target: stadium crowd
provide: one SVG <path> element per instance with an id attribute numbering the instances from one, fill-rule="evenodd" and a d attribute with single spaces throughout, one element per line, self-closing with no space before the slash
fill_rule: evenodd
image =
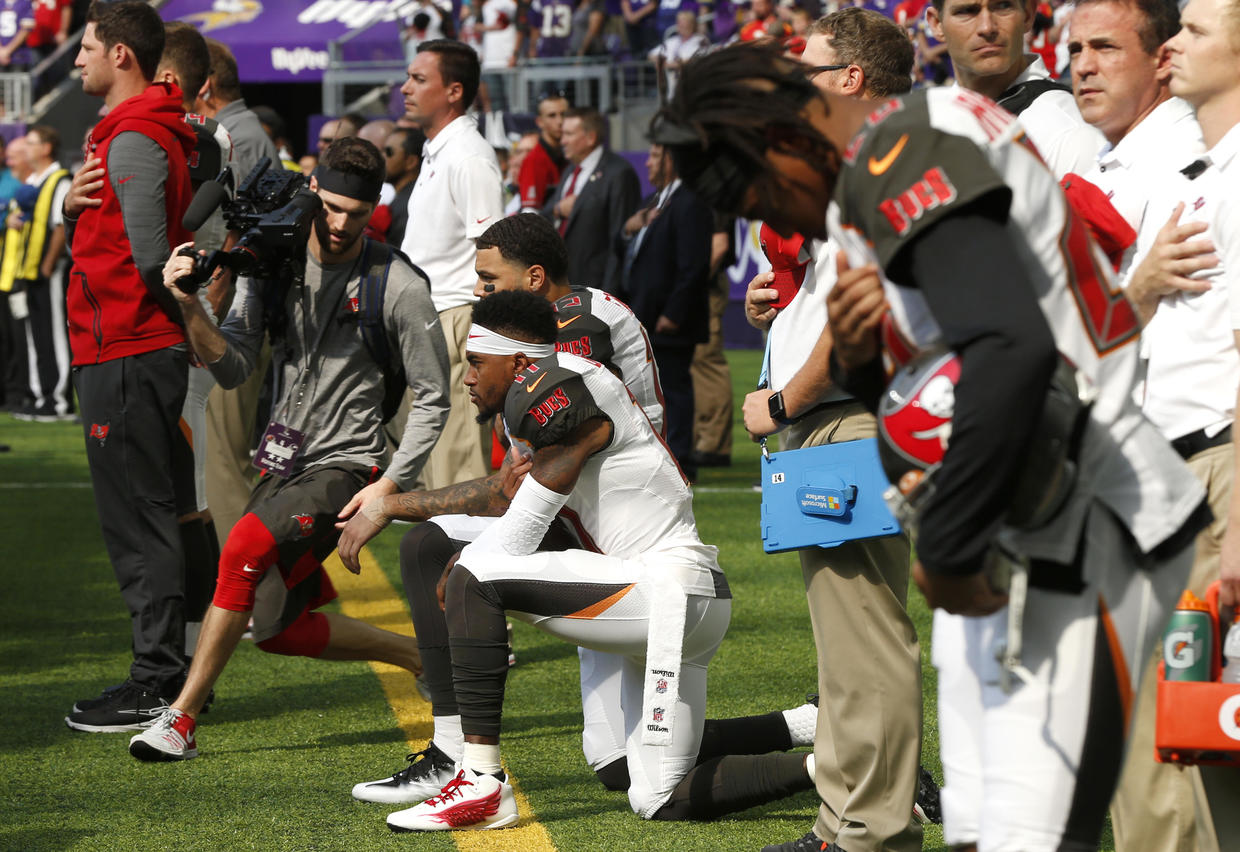
<path id="1" fill-rule="evenodd" d="M 770 851 L 920 849 L 924 822 L 942 820 L 947 843 L 966 850 L 1095 849 L 1109 809 L 1118 850 L 1226 849 L 1240 837 L 1240 775 L 1234 767 L 1172 765 L 1154 757 L 1162 629 L 1185 588 L 1228 615 L 1240 601 L 1240 499 L 1234 490 L 1240 362 L 1240 224 L 1233 159 L 1240 142 L 1240 6 L 1229 0 L 1101 0 L 904 0 L 890 9 L 728 0 L 486 0 L 454 9 L 441 0 L 412 4 L 400 24 L 408 66 L 401 114 L 329 116 L 308 151 L 297 151 L 280 109 L 243 99 L 244 73 L 228 46 L 133 0 L 86 7 L 76 62 L 83 91 L 104 105 L 81 147 L 42 122 L 7 142 L 0 194 L 7 211 L 0 279 L 2 405 L 20 420 L 81 422 L 103 538 L 132 624 L 133 663 L 122 681 L 76 703 L 64 720 L 76 732 L 130 732 L 129 753 L 146 762 L 196 758 L 198 719 L 244 635 L 267 653 L 396 664 L 433 707 L 434 735 L 397 773 L 353 788 L 359 800 L 403 805 L 386 820 L 395 831 L 510 827 L 520 818 L 499 757 L 505 678 L 513 657 L 508 619 L 522 620 L 579 647 L 585 759 L 646 820 L 709 819 L 813 788 L 822 802 L 805 837 L 773 840 Z M 799 549 L 819 676 L 807 704 L 736 719 L 705 719 L 708 664 L 727 634 L 732 595 L 716 549 L 699 538 L 691 498 L 700 467 L 729 465 L 734 410 L 752 438 L 808 453 L 879 436 L 904 533 Z M 525 132 L 484 127 L 508 107 L 503 70 L 529 60 L 644 56 L 662 79 L 642 182 L 584 87 L 556 87 L 539 98 Z M 336 596 L 322 563 L 334 551 L 356 573 L 361 549 L 393 521 L 411 522 L 399 555 L 415 640 L 321 608 Z M 770 269 L 748 282 L 743 313 L 768 343 L 762 386 L 735 406 L 722 338 L 739 220 L 758 222 Z M 938 671 L 942 793 L 922 767 L 921 650 L 907 607 L 911 580 L 935 609 L 932 657 Z M 38 0 L 0 35 L 0 65 L 25 68 L 70 37 L 72 3 Z"/>

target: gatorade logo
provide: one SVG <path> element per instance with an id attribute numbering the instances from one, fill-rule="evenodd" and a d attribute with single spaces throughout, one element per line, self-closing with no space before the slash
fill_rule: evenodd
<path id="1" fill-rule="evenodd" d="M 1167 666 L 1177 669 L 1188 669 L 1195 665 L 1200 655 L 1201 649 L 1201 641 L 1195 639 L 1194 631 L 1188 630 L 1179 630 L 1166 633 L 1164 641 L 1164 661 Z"/>
<path id="2" fill-rule="evenodd" d="M 1218 718 L 1221 731 L 1228 737 L 1240 742 L 1240 694 L 1229 697 L 1220 705 Z"/>

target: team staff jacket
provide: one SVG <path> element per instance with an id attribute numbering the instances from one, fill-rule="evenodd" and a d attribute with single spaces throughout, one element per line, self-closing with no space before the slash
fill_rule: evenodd
<path id="1" fill-rule="evenodd" d="M 1100 502 L 1129 530 L 1140 550 L 1148 553 L 1182 530 L 1205 495 L 1201 485 L 1134 403 L 1132 391 L 1139 378 L 1139 323 L 1133 308 L 1116 286 L 1109 266 L 1013 116 L 982 96 L 965 90 L 938 88 L 887 102 L 871 115 L 847 149 L 827 227 L 846 250 L 852 267 L 875 262 L 882 271 L 892 319 L 906 340 L 918 349 L 950 346 L 962 359 L 950 439 L 935 481 L 935 497 L 921 517 L 917 552 L 928 571 L 961 574 L 979 571 L 987 545 L 999 533 L 1012 500 L 1017 472 L 1026 455 L 1057 352 L 1075 366 L 1093 394 L 1089 423 L 1082 437 L 1075 491 L 1066 506 L 1044 528 L 1008 533 L 1013 544 L 1032 559 L 1072 565 L 1091 503 Z M 864 387 L 848 388 L 874 402 Z"/>
<path id="2" fill-rule="evenodd" d="M 357 260 L 323 266 L 308 255 L 304 283 L 289 287 L 284 306 L 286 321 L 284 334 L 271 345 L 275 385 L 272 420 L 304 434 L 304 441 L 293 463 L 292 474 L 321 464 L 347 462 L 382 468 L 387 450 L 382 411 L 385 389 L 383 372 L 366 346 L 359 323 L 359 288 L 362 274 L 388 275 L 382 310 L 383 328 L 393 352 L 398 352 L 412 393 L 410 411 L 402 438 L 383 475 L 403 490 L 409 489 L 440 434 L 449 407 L 447 349 L 426 279 L 397 253 L 384 273 L 389 251 L 385 246 L 366 246 Z M 265 332 L 263 295 L 252 279 L 240 277 L 231 310 L 219 329 L 229 343 L 225 355 L 207 367 L 223 388 L 236 387 L 248 377 L 258 358 Z"/>
<path id="3" fill-rule="evenodd" d="M 180 223 L 192 196 L 188 160 L 196 145 L 196 135 L 185 123 L 180 89 L 168 84 L 153 84 L 141 94 L 125 100 L 98 123 L 88 140 L 88 155 L 103 160 L 105 172 L 100 207 L 84 209 L 76 220 L 66 217 L 66 226 L 72 230 L 73 267 L 66 296 L 69 333 L 74 365 L 93 364 L 164 348 L 186 341 L 182 327 L 172 317 L 177 315 L 162 284 L 162 268 L 173 247 L 192 238 Z"/>

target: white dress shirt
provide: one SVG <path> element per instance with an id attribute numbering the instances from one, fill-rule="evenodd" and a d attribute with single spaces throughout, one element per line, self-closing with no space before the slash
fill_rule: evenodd
<path id="1" fill-rule="evenodd" d="M 1137 241 L 1137 256 L 1145 256 L 1177 202 L 1186 204 L 1180 222 L 1201 221 L 1210 224 L 1206 236 L 1214 242 L 1221 260 L 1219 268 L 1197 275 L 1211 283 L 1211 290 L 1201 293 L 1179 293 L 1163 298 L 1142 336 L 1142 352 L 1147 364 L 1142 408 L 1169 440 L 1201 430 L 1213 437 L 1234 420 L 1237 389 L 1240 384 L 1240 358 L 1234 342 L 1234 329 L 1240 328 L 1240 212 L 1235 199 L 1240 190 L 1240 166 L 1235 163 L 1240 147 L 1240 128 L 1234 128 L 1212 149 L 1201 158 L 1208 166 L 1195 180 L 1174 169 L 1162 180 L 1159 193 L 1152 199 Z M 1183 155 L 1173 162 L 1181 168 L 1199 158 Z"/>

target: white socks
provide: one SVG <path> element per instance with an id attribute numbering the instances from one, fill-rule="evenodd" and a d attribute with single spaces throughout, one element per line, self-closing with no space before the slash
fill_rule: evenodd
<path id="1" fill-rule="evenodd" d="M 460 763 L 462 759 L 464 741 L 460 715 L 453 715 L 449 716 L 433 716 L 434 731 L 432 742 L 436 746 L 455 763 Z"/>
<path id="2" fill-rule="evenodd" d="M 500 749 L 498 744 L 480 744 L 465 742 L 463 746 L 463 752 L 462 765 L 480 775 L 484 774 L 499 775 L 502 771 L 500 764 Z"/>

